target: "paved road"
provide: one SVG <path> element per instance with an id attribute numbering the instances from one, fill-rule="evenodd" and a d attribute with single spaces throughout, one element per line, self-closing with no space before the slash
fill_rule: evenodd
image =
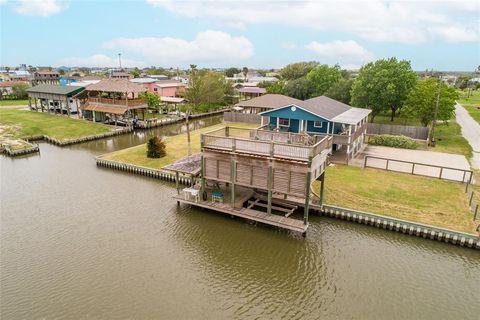
<path id="1" fill-rule="evenodd" d="M 467 140 L 473 149 L 473 153 L 472 166 L 476 169 L 480 169 L 480 124 L 471 117 L 468 112 L 464 107 L 457 103 L 455 111 L 456 115 L 456 120 L 461 127 L 461 133 Z"/>

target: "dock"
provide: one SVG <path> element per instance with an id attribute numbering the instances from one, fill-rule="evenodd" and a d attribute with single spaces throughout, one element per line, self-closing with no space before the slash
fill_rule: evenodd
<path id="1" fill-rule="evenodd" d="M 293 210 L 292 206 L 287 205 L 287 208 L 282 208 L 280 201 L 276 202 L 278 207 L 276 207 L 277 211 L 286 214 L 284 215 L 275 214 L 253 209 L 257 206 L 263 209 L 264 205 L 258 201 L 262 199 L 256 197 L 256 193 L 245 188 L 239 188 L 236 191 L 234 206 L 232 208 L 230 193 L 226 190 L 221 190 L 225 195 L 224 202 L 213 202 L 209 199 L 196 201 L 190 198 L 186 199 L 184 194 L 182 193 L 173 197 L 177 202 L 207 209 L 252 221 L 271 226 L 287 230 L 304 234 L 307 231 L 308 225 L 303 222 L 303 220 L 291 218 L 289 217 Z"/>

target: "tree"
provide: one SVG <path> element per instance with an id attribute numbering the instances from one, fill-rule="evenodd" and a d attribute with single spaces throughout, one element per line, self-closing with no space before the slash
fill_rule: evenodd
<path id="1" fill-rule="evenodd" d="M 203 104 L 216 105 L 223 104 L 225 100 L 225 87 L 224 78 L 222 74 L 215 72 L 208 72 L 204 73 L 193 69 L 190 74 L 189 85 L 185 92 L 185 98 L 192 104 L 194 109 L 197 110 L 200 105 Z"/>
<path id="2" fill-rule="evenodd" d="M 388 59 L 383 59 L 372 62 L 362 66 L 352 88 L 352 97 L 351 102 L 353 106 L 368 108 L 372 110 L 371 116 L 371 120 L 382 111 L 391 109 L 391 121 L 393 121 L 396 111 L 401 108 L 411 89 L 415 86 L 417 79 L 416 73 L 412 71 L 410 62 L 405 60 L 397 61 L 396 57 Z"/>
<path id="3" fill-rule="evenodd" d="M 232 67 L 227 69 L 226 68 L 225 73 L 226 77 L 234 77 L 234 75 L 240 73 L 240 70 L 238 68 Z"/>
<path id="4" fill-rule="evenodd" d="M 136 67 L 135 69 L 131 71 L 131 75 L 132 74 L 134 78 L 139 78 L 141 74 L 140 70 Z"/>
<path id="5" fill-rule="evenodd" d="M 438 87 L 439 83 L 437 78 L 431 78 L 418 82 L 416 86 L 410 92 L 405 102 L 404 111 L 406 114 L 419 119 L 423 126 L 428 126 L 434 120 L 436 104 L 438 93 Z M 438 107 L 437 118 L 439 120 L 448 120 L 452 118 L 454 113 L 456 101 L 458 98 L 458 94 L 455 88 L 447 86 L 446 84 L 442 82 L 440 90 L 440 98 Z"/>
<path id="6" fill-rule="evenodd" d="M 284 91 L 285 83 L 282 81 L 264 81 L 258 84 L 259 87 L 265 88 L 267 93 L 272 94 L 284 94 L 285 89 Z"/>
<path id="7" fill-rule="evenodd" d="M 12 96 L 16 99 L 26 99 L 28 96 L 28 94 L 26 90 L 29 88 L 28 84 L 24 83 L 20 83 L 12 86 Z"/>
<path id="8" fill-rule="evenodd" d="M 144 92 L 139 94 L 139 98 L 144 99 L 147 103 L 148 107 L 154 109 L 159 109 L 161 104 L 161 97 L 156 94 L 149 92 Z"/>
<path id="9" fill-rule="evenodd" d="M 166 146 L 164 142 L 160 137 L 156 136 L 150 138 L 147 143 L 147 157 L 150 158 L 160 158 L 165 156 L 166 154 Z"/>
<path id="10" fill-rule="evenodd" d="M 247 77 L 249 69 L 247 67 L 243 67 L 242 72 L 244 76 L 245 81 L 247 81 Z"/>
<path id="11" fill-rule="evenodd" d="M 284 89 L 284 94 L 297 99 L 304 100 L 310 98 L 312 94 L 312 86 L 311 88 L 310 81 L 306 78 L 308 77 L 304 77 L 297 79 L 288 81 L 285 86 Z"/>
<path id="12" fill-rule="evenodd" d="M 61 69 L 57 72 L 59 72 L 59 75 L 65 75 L 65 70 L 63 69 Z"/>
<path id="13" fill-rule="evenodd" d="M 281 78 L 284 80 L 291 80 L 298 79 L 304 76 L 317 66 L 319 65 L 319 63 L 315 61 L 311 61 L 309 62 L 303 62 L 293 63 L 288 65 L 281 69 L 279 73 Z"/>
<path id="14" fill-rule="evenodd" d="M 309 72 L 306 76 L 310 86 L 311 86 L 312 96 L 319 96 L 324 95 L 327 90 L 328 90 L 342 78 L 341 72 L 339 66 L 329 67 L 328 65 L 324 64 L 316 67 Z"/>
<path id="15" fill-rule="evenodd" d="M 351 101 L 351 91 L 354 80 L 352 79 L 348 80 L 344 79 L 341 79 L 331 87 L 330 88 L 325 94 L 326 96 L 349 105 Z"/>

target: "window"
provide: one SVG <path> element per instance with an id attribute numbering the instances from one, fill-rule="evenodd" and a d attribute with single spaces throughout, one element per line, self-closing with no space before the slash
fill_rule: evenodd
<path id="1" fill-rule="evenodd" d="M 279 125 L 282 126 L 289 127 L 290 125 L 290 119 L 284 118 L 279 118 Z"/>
<path id="2" fill-rule="evenodd" d="M 159 90 L 156 88 L 154 88 L 154 92 L 157 92 Z"/>
<path id="3" fill-rule="evenodd" d="M 314 127 L 317 128 L 322 128 L 323 126 L 323 122 L 321 121 L 314 121 Z"/>

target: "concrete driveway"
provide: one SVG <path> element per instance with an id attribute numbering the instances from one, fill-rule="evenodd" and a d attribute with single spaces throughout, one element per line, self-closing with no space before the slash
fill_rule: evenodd
<path id="1" fill-rule="evenodd" d="M 466 139 L 472 147 L 473 150 L 472 167 L 476 169 L 480 169 L 480 124 L 471 117 L 468 112 L 464 107 L 457 103 L 455 110 L 456 116 L 456 120 L 461 127 L 461 133 Z"/>
<path id="2" fill-rule="evenodd" d="M 464 170 L 470 170 L 470 166 L 465 156 L 461 155 L 419 150 L 400 149 L 380 146 L 375 146 L 367 145 L 358 157 L 353 162 L 358 165 L 363 165 L 365 156 L 369 155 L 377 157 L 390 159 L 388 165 L 388 170 L 407 173 L 412 173 L 412 169 L 416 175 L 423 175 L 438 178 L 442 174 L 442 179 L 467 182 L 470 178 L 470 173 L 464 174 Z M 385 169 L 388 161 L 381 159 L 368 158 L 366 166 L 381 169 Z M 433 166 L 437 166 L 457 169 L 459 170 L 447 169 L 441 169 Z M 416 162 L 415 168 L 412 164 L 400 161 Z"/>

